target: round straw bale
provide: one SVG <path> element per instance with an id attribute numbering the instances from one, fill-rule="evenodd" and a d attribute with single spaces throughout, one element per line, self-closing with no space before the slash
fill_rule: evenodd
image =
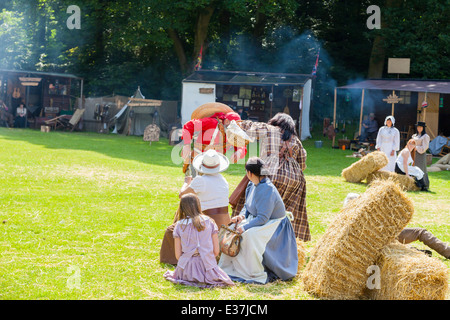
<path id="1" fill-rule="evenodd" d="M 214 102 L 210 102 L 212 103 L 207 103 L 200 106 L 192 112 L 191 116 L 191 120 L 194 119 L 200 119 L 209 117 L 219 112 L 225 113 L 233 112 L 234 110 L 226 104 Z"/>
<path id="2" fill-rule="evenodd" d="M 296 239 L 297 245 L 298 260 L 298 264 L 297 277 L 298 277 L 301 275 L 301 271 L 303 268 L 305 264 L 306 260 L 306 250 L 305 243 L 301 240 L 298 238 Z"/>
<path id="3" fill-rule="evenodd" d="M 422 252 L 395 241 L 382 249 L 376 264 L 379 267 L 380 285 L 379 289 L 367 289 L 367 297 L 371 299 L 380 300 L 445 300 L 448 289 L 448 269 L 446 265 L 439 260 L 428 256 Z"/>
<path id="4" fill-rule="evenodd" d="M 368 154 L 347 168 L 342 171 L 342 175 L 346 181 L 356 183 L 366 179 L 369 174 L 377 171 L 383 168 L 388 164 L 388 160 L 387 155 L 380 151 L 375 151 Z"/>
<path id="5" fill-rule="evenodd" d="M 323 235 L 312 250 L 310 259 L 302 273 L 302 278 L 305 290 L 311 294 L 324 299 L 358 299 L 363 297 L 367 278 L 366 272 L 368 267 L 374 264 L 382 248 L 393 241 L 403 228 L 407 225 L 411 218 L 414 210 L 412 202 L 398 185 L 391 181 L 376 180 L 365 192 L 342 208 L 340 212 L 331 223 Z"/>
<path id="6" fill-rule="evenodd" d="M 378 170 L 378 171 L 372 173 L 367 176 L 366 180 L 368 184 L 370 184 L 375 180 L 379 179 L 384 180 L 391 180 L 398 183 L 405 191 L 417 191 L 421 189 L 415 184 L 415 180 L 411 177 L 409 177 L 405 175 L 401 175 L 394 172 L 386 171 L 382 170 Z"/>

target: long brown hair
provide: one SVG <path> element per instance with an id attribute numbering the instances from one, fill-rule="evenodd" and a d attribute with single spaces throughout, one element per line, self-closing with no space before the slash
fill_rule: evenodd
<path id="1" fill-rule="evenodd" d="M 201 209 L 201 204 L 199 199 L 197 195 L 190 193 L 184 195 L 181 197 L 179 206 L 177 210 L 175 219 L 177 221 L 191 218 L 194 226 L 199 232 L 204 230 L 206 226 L 202 223 L 203 221 L 202 217 L 203 215 Z"/>
<path id="2" fill-rule="evenodd" d="M 415 161 L 416 149 L 416 141 L 413 139 L 409 139 L 411 140 L 408 140 L 406 147 L 407 149 L 407 145 L 411 143 L 412 145 L 413 143 L 415 147 L 411 152 L 410 150 L 411 157 L 413 161 L 413 166 L 415 165 Z"/>

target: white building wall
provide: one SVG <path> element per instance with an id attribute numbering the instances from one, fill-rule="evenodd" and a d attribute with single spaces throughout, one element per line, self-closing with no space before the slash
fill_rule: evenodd
<path id="1" fill-rule="evenodd" d="M 300 137 L 302 141 L 312 137 L 310 131 L 309 120 L 310 122 L 310 111 L 311 99 L 312 81 L 310 78 L 305 84 L 303 88 L 302 113 L 302 117 L 301 130 Z"/>
<path id="2" fill-rule="evenodd" d="M 200 106 L 206 103 L 215 102 L 216 100 L 216 85 L 208 83 L 201 83 L 183 82 L 182 91 L 182 102 L 181 111 L 182 123 L 183 125 L 191 119 L 192 112 Z M 200 93 L 200 88 L 214 88 L 211 94 Z"/>

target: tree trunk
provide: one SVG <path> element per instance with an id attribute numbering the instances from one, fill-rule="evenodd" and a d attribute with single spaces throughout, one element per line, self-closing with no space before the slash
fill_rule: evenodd
<path id="1" fill-rule="evenodd" d="M 174 29 L 168 29 L 168 33 L 174 44 L 174 49 L 179 61 L 181 71 L 184 76 L 186 74 L 188 70 L 188 66 L 184 48 L 182 43 L 178 35 Z"/>
<path id="2" fill-rule="evenodd" d="M 206 39 L 210 20 L 215 8 L 211 7 L 207 7 L 199 12 L 196 23 L 195 27 L 194 42 L 193 54 L 189 63 L 188 61 L 184 46 L 175 29 L 168 29 L 168 35 L 172 40 L 174 44 L 174 49 L 179 61 L 181 71 L 183 75 L 187 75 L 192 72 L 197 60 L 198 55 Z M 205 51 L 205 47 L 203 47 L 203 54 Z"/>
<path id="3" fill-rule="evenodd" d="M 386 51 L 384 45 L 384 38 L 379 35 L 374 40 L 371 54 L 369 62 L 368 78 L 382 78 L 383 74 L 386 57 Z M 402 1 L 400 0 L 386 0 L 385 8 L 395 8 L 400 6 Z M 383 17 L 383 12 L 381 12 L 381 29 L 388 27 L 388 25 Z"/>
<path id="4" fill-rule="evenodd" d="M 194 46 L 193 57 L 192 55 L 193 63 L 191 69 L 195 65 L 198 55 L 203 45 L 203 55 L 205 51 L 204 44 L 207 36 L 210 20 L 214 11 L 214 7 L 207 7 L 199 12 L 197 19 L 195 33 Z"/>
<path id="5" fill-rule="evenodd" d="M 385 50 L 383 42 L 384 42 L 384 38 L 381 36 L 377 36 L 374 40 L 372 49 L 369 63 L 368 78 L 382 78 L 383 74 L 384 67 L 385 61 Z"/>

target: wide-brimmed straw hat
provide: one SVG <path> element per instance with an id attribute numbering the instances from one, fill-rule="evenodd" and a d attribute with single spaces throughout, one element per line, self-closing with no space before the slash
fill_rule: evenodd
<path id="1" fill-rule="evenodd" d="M 193 160 L 192 164 L 195 169 L 199 172 L 205 174 L 214 174 L 222 172 L 226 170 L 229 166 L 229 160 L 223 155 L 212 149 L 196 156 Z"/>

